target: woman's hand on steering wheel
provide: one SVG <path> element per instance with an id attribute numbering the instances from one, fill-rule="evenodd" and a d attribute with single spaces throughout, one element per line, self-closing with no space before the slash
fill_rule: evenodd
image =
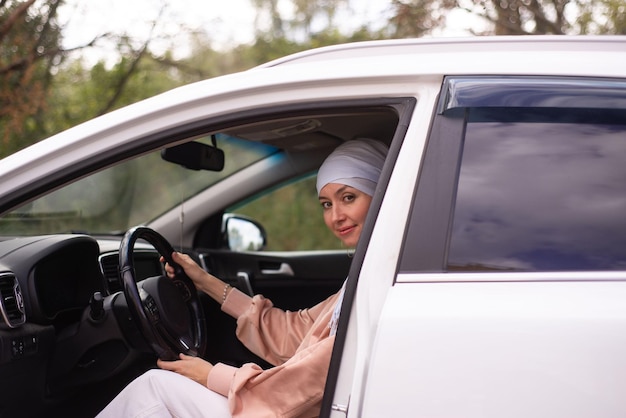
<path id="1" fill-rule="evenodd" d="M 206 279 L 208 274 L 187 254 L 180 253 L 176 251 L 172 253 L 172 260 L 180 266 L 184 270 L 186 275 L 193 281 L 196 288 L 202 288 L 202 284 Z M 173 278 L 175 277 L 175 269 L 166 262 L 165 269 L 168 277 Z M 165 262 L 165 258 L 161 256 L 161 262 Z"/>
<path id="2" fill-rule="evenodd" d="M 222 297 L 223 293 L 224 282 L 209 273 L 203 269 L 188 255 L 174 251 L 171 256 L 173 262 L 182 268 L 186 275 L 193 283 L 197 289 L 209 295 L 219 302 Z M 165 270 L 168 277 L 173 278 L 175 277 L 175 269 L 167 263 L 165 265 Z M 165 260 L 164 257 L 160 257 L 162 262 Z"/>

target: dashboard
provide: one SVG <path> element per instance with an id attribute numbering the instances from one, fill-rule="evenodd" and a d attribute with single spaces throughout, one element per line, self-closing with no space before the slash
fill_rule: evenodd
<path id="1" fill-rule="evenodd" d="M 94 294 L 99 291 L 103 296 L 112 295 L 122 289 L 118 273 L 118 255 L 119 241 L 110 239 L 98 240 L 90 236 L 76 235 L 54 235 L 47 236 L 20 238 L 0 242 L 0 272 L 14 276 L 21 291 L 26 322 L 42 324 L 51 324 L 78 319 Z M 159 254 L 149 244 L 137 244 L 135 251 L 135 265 L 137 281 L 148 277 L 163 274 L 163 268 L 159 260 Z"/>
<path id="2" fill-rule="evenodd" d="M 118 373 L 144 356 L 137 328 L 130 321 L 118 274 L 118 252 L 121 239 L 99 239 L 90 236 L 68 234 L 17 238 L 0 241 L 0 361 L 0 416 L 4 416 L 2 405 L 13 404 L 27 405 L 30 401 L 28 397 L 39 399 L 65 393 L 90 382 L 96 382 Z M 164 273 L 158 252 L 148 243 L 137 242 L 134 249 L 134 260 L 137 281 L 152 276 L 158 276 Z M 105 320 L 99 321 L 90 316 L 91 302 L 96 292 L 100 294 L 108 313 Z"/>

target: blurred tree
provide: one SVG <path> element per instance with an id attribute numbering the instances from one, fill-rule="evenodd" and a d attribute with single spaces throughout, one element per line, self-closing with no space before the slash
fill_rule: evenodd
<path id="1" fill-rule="evenodd" d="M 475 2 L 458 2 L 465 4 L 464 8 L 481 17 L 490 24 L 484 34 L 507 35 L 538 34 L 565 34 L 568 30 L 570 25 L 566 18 L 566 8 L 576 2 L 569 0 L 553 0 L 547 1 L 535 0 L 531 1 L 515 0 L 504 2 L 482 0 Z"/>
<path id="2" fill-rule="evenodd" d="M 119 59 L 112 67 L 109 63 L 101 62 L 88 66 L 81 60 L 68 61 L 69 51 L 61 48 L 61 29 L 57 20 L 57 10 L 66 0 L 0 0 L 0 141 L 0 158 L 53 134 L 104 113 L 179 85 L 245 69 L 298 51 L 326 45 L 380 37 L 369 32 L 365 26 L 351 35 L 343 35 L 333 26 L 336 9 L 349 0 L 291 1 L 292 8 L 288 18 L 280 14 L 277 0 L 252 0 L 258 9 L 259 21 L 270 16 L 271 26 L 267 31 L 258 30 L 256 41 L 251 45 L 240 45 L 226 51 L 217 51 L 212 48 L 210 36 L 202 32 L 190 33 L 191 55 L 182 59 L 175 59 L 173 50 L 157 55 L 151 52 L 150 45 L 154 38 L 152 33 L 140 42 L 124 34 L 104 34 L 77 48 L 81 49 L 95 46 L 104 38 L 116 46 Z M 159 23 L 160 15 L 151 23 L 154 31 Z M 166 1 L 160 4 L 161 14 L 166 7 Z M 320 28 L 313 32 L 314 22 Z M 181 26 L 181 31 L 189 30 Z"/>
<path id="3" fill-rule="evenodd" d="M 456 6 L 456 0 L 391 0 L 392 17 L 389 20 L 388 24 L 382 31 L 385 37 L 394 38 L 400 38 L 421 37 L 442 26 L 445 21 L 445 13 Z"/>
<path id="4" fill-rule="evenodd" d="M 445 27 L 445 14 L 456 7 L 482 19 L 485 28 L 467 28 L 470 32 L 478 35 L 569 34 L 626 34 L 626 2 L 622 0 L 453 0 L 391 0 L 392 16 L 386 29 L 386 36 L 395 38 L 418 37 L 428 33 L 435 28 Z"/>
<path id="5" fill-rule="evenodd" d="M 110 68 L 102 61 L 90 67 L 85 65 L 81 60 L 72 61 L 58 70 L 48 96 L 48 105 L 45 117 L 42 121 L 41 132 L 49 135 L 69 128 L 104 113 L 155 95 L 185 83 L 180 78 L 162 58 L 155 58 L 147 51 L 140 58 L 123 57 Z"/>
<path id="6" fill-rule="evenodd" d="M 338 7 L 343 4 L 347 4 L 347 0 L 292 0 L 295 9 L 294 18 L 291 24 L 292 28 L 304 30 L 306 37 L 309 38 L 314 31 L 314 23 L 316 18 L 326 21 L 319 27 L 331 29 L 334 27 L 334 20 Z"/>
<path id="7" fill-rule="evenodd" d="M 103 34 L 84 44 L 72 49 L 62 49 L 61 44 L 62 36 L 56 13 L 65 0 L 0 0 L 0 144 L 0 158 L 66 128 L 114 109 L 166 90 L 181 83 L 167 74 L 168 68 L 152 58 L 148 47 L 153 38 L 152 32 L 141 44 L 123 34 Z M 105 37 L 116 44 L 120 61 L 108 70 L 102 62 L 89 69 L 85 69 L 81 61 L 71 62 L 64 68 L 69 53 L 94 46 Z M 157 24 L 158 19 L 152 23 L 153 30 Z"/>
<path id="8" fill-rule="evenodd" d="M 294 39 L 298 38 L 305 41 L 310 38 L 313 33 L 333 29 L 335 25 L 334 19 L 339 6 L 348 4 L 348 0 L 291 0 L 291 8 L 285 7 L 278 9 L 278 0 L 253 0 L 253 4 L 257 11 L 257 19 L 256 24 L 257 30 L 262 37 L 271 40 L 285 38 Z M 270 24 L 269 30 L 264 28 L 264 22 L 269 20 Z M 314 25 L 318 22 L 323 22 L 318 25 Z"/>
<path id="9" fill-rule="evenodd" d="M 173 58 L 173 52 L 169 51 L 162 55 L 154 58 L 157 61 L 162 64 L 163 68 L 167 68 L 169 75 L 178 82 L 184 84 L 238 71 L 242 71 L 257 65 L 257 62 L 250 52 L 251 46 L 247 45 L 241 45 L 225 51 L 218 51 L 213 48 L 211 40 L 207 33 L 200 32 L 196 32 L 190 35 L 190 47 L 191 51 L 188 57 L 177 59 Z"/>
<path id="10" fill-rule="evenodd" d="M 278 9 L 276 0 L 253 0 L 253 4 L 257 10 L 257 30 L 255 43 L 248 46 L 242 45 L 235 48 L 234 52 L 242 59 L 241 63 L 250 66 L 258 65 L 293 53 L 313 48 L 342 43 L 385 38 L 386 34 L 382 32 L 374 32 L 368 29 L 368 21 L 352 33 L 345 34 L 341 32 L 335 24 L 335 16 L 340 7 L 349 5 L 349 0 L 291 0 L 291 8 Z M 271 16 L 271 26 L 268 30 L 263 28 L 262 22 L 267 21 L 267 15 Z"/>
<path id="11" fill-rule="evenodd" d="M 605 34 L 626 35 L 626 2 L 622 0 L 584 1 L 578 0 L 578 15 L 574 23 L 576 32 L 582 34 Z"/>
<path id="12" fill-rule="evenodd" d="M 272 38 L 282 38 L 285 34 L 284 21 L 278 9 L 278 0 L 252 0 L 253 6 L 257 9 L 256 26 L 258 28 L 262 27 L 262 22 L 265 17 L 265 14 L 269 15 L 270 26 L 267 31 Z"/>
<path id="13" fill-rule="evenodd" d="M 7 155 L 12 151 L 21 147 L 23 142 L 30 139 L 20 137 L 25 131 L 37 124 L 36 116 L 46 107 L 46 93 L 51 81 L 51 69 L 62 61 L 63 52 L 60 48 L 60 29 L 56 22 L 56 11 L 62 0 L 38 1 L 34 0 L 22 1 L 0 0 L 0 139 L 2 144 L 0 155 Z"/>

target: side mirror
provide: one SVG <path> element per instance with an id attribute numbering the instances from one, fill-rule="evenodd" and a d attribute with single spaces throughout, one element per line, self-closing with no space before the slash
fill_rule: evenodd
<path id="1" fill-rule="evenodd" d="M 236 252 L 249 251 L 259 251 L 265 248 L 267 241 L 266 233 L 263 227 L 257 222 L 249 218 L 242 215 L 230 214 L 225 214 L 223 218 L 222 229 L 223 243 L 229 249 Z"/>

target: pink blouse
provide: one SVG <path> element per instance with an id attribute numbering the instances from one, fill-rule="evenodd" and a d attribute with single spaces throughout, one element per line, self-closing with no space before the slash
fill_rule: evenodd
<path id="1" fill-rule="evenodd" d="M 334 339 L 330 334 L 329 324 L 339 295 L 339 292 L 313 307 L 295 312 L 286 311 L 273 307 L 272 302 L 260 295 L 250 297 L 233 288 L 222 306 L 222 310 L 237 319 L 237 337 L 253 352 L 276 367 L 265 370 L 253 363 L 248 363 L 239 368 L 219 363 L 214 366 L 207 379 L 207 388 L 228 397 L 230 410 L 234 417 L 315 417 L 319 415 Z"/>

